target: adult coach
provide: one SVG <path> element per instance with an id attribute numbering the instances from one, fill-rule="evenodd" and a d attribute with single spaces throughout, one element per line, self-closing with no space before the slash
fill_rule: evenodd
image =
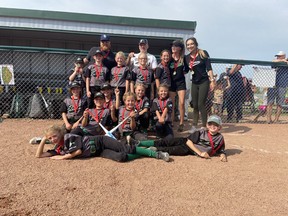
<path id="1" fill-rule="evenodd" d="M 135 68 L 140 67 L 140 65 L 138 57 L 140 54 L 141 53 L 145 53 L 147 56 L 147 68 L 152 70 L 154 74 L 158 64 L 157 65 L 157 60 L 155 56 L 149 53 L 148 52 L 149 45 L 147 39 L 140 39 L 139 44 L 139 50 L 140 52 L 136 54 L 137 53 L 131 52 L 129 54 L 126 63 L 126 65 L 131 67 L 132 68 L 137 67 Z M 152 81 L 151 86 L 150 97 L 152 101 L 155 95 L 155 82 L 153 82 Z M 131 70 L 132 72 L 132 69 Z"/>
<path id="2" fill-rule="evenodd" d="M 102 61 L 103 65 L 109 69 L 110 72 L 111 70 L 111 69 L 117 65 L 116 61 L 115 60 L 115 56 L 113 52 L 111 51 L 111 47 L 110 36 L 106 34 L 104 34 L 100 36 L 100 47 L 92 47 L 87 55 L 83 60 L 84 60 L 85 65 L 90 64 L 94 64 L 95 62 L 93 58 L 93 56 L 97 50 L 99 50 L 103 53 L 103 57 L 104 57 Z"/>
<path id="3" fill-rule="evenodd" d="M 140 39 L 139 44 L 139 50 L 140 52 L 136 54 L 137 53 L 131 52 L 129 54 L 126 62 L 127 66 L 133 65 L 131 66 L 135 67 L 139 67 L 140 66 L 139 62 L 138 57 L 140 53 L 144 53 L 146 54 L 148 59 L 147 63 L 147 67 L 155 71 L 157 66 L 157 60 L 155 56 L 149 53 L 148 52 L 149 44 L 147 39 Z"/>
<path id="4" fill-rule="evenodd" d="M 278 122 L 282 111 L 282 106 L 284 103 L 286 91 L 288 84 L 288 67 L 284 66 L 279 66 L 275 68 L 276 70 L 276 80 L 275 87 L 273 88 L 268 88 L 267 97 L 268 97 L 267 108 L 267 122 L 268 124 L 272 123 L 272 118 L 271 120 L 272 114 L 272 107 L 274 103 L 275 99 L 276 99 L 277 108 L 274 122 Z M 283 51 L 279 51 L 276 55 L 276 59 L 273 60 L 273 62 L 283 62 L 288 64 L 288 62 L 286 58 L 286 54 Z"/>
<path id="5" fill-rule="evenodd" d="M 193 126 L 197 126 L 199 117 L 199 112 L 201 113 L 202 123 L 202 127 L 206 127 L 207 119 L 207 113 L 205 105 L 209 90 L 209 86 L 213 90 L 215 86 L 215 81 L 210 59 L 208 52 L 205 50 L 199 49 L 197 40 L 193 37 L 186 39 L 186 49 L 188 50 L 189 54 L 185 56 L 185 65 L 188 65 L 185 72 L 191 71 L 192 75 L 192 91 L 191 96 L 192 94 L 193 109 L 194 107 L 193 114 Z"/>

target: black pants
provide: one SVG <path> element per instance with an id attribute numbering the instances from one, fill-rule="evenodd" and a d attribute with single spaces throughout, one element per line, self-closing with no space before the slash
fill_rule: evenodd
<path id="1" fill-rule="evenodd" d="M 149 117 L 149 113 L 147 112 L 145 113 L 144 114 L 137 117 L 136 120 L 136 121 L 138 125 L 137 125 L 139 130 L 143 129 L 147 129 L 149 126 L 149 122 L 150 118 Z"/>
<path id="2" fill-rule="evenodd" d="M 169 122 L 165 122 L 164 124 L 160 124 L 157 120 L 156 126 L 155 124 L 156 132 L 157 136 L 162 137 L 164 137 L 168 135 L 172 135 L 173 138 L 174 135 L 171 123 Z"/>
<path id="3" fill-rule="evenodd" d="M 127 161 L 127 154 L 131 154 L 135 153 L 135 146 L 130 146 L 126 144 L 120 142 L 110 137 L 106 136 L 94 136 L 89 138 L 92 142 L 93 140 L 96 145 L 97 152 L 99 152 L 101 157 L 109 159 L 120 162 L 124 162 Z"/>
<path id="4" fill-rule="evenodd" d="M 190 155 L 194 155 L 194 152 L 186 145 L 187 139 L 188 138 L 179 137 L 175 138 L 167 137 L 166 138 L 158 140 L 157 140 L 154 142 L 154 146 L 158 148 L 156 149 L 159 151 L 167 152 L 171 155 L 180 156 Z"/>

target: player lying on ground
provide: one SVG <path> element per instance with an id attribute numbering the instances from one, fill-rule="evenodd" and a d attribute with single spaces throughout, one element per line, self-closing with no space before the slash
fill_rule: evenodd
<path id="1" fill-rule="evenodd" d="M 170 136 L 163 139 L 157 140 L 152 140 L 138 141 L 138 146 L 148 147 L 156 151 L 163 151 L 167 152 L 171 155 L 183 156 L 186 155 L 197 155 L 203 158 L 209 158 L 215 155 L 220 155 L 220 160 L 227 163 L 227 159 L 225 151 L 225 146 L 224 137 L 219 132 L 222 127 L 222 122 L 220 116 L 213 115 L 208 118 L 207 124 L 205 129 L 196 130 L 186 138 L 182 137 L 177 137 L 173 138 Z"/>
<path id="2" fill-rule="evenodd" d="M 124 144 L 110 137 L 106 136 L 83 136 L 83 137 L 73 134 L 64 134 L 64 130 L 59 126 L 53 125 L 46 130 L 44 138 L 41 141 L 37 150 L 36 155 L 37 158 L 50 157 L 53 159 L 70 159 L 75 157 L 80 158 L 91 157 L 95 157 L 99 156 L 120 162 L 124 162 L 132 160 L 139 157 L 139 155 L 144 156 L 152 157 L 157 159 L 161 159 L 167 162 L 169 161 L 169 154 L 165 152 L 151 150 L 131 145 Z M 54 148 L 44 153 L 44 146 L 47 139 L 56 146 Z"/>

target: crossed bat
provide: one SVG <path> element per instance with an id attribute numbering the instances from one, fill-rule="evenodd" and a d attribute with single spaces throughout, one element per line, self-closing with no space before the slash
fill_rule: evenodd
<path id="1" fill-rule="evenodd" d="M 120 126 L 129 118 L 131 117 L 129 116 L 127 117 L 123 120 L 116 126 L 112 129 L 108 131 L 100 122 L 99 124 L 104 131 L 106 136 L 108 136 L 116 140 L 117 140 L 115 136 L 114 137 L 113 132 L 117 130 L 119 127 Z"/>

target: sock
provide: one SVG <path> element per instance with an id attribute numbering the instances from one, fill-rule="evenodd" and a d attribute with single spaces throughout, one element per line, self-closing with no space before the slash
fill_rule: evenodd
<path id="1" fill-rule="evenodd" d="M 157 156 L 157 152 L 151 150 L 146 148 L 136 147 L 136 154 L 143 155 L 141 156 L 146 156 L 156 158 Z"/>
<path id="2" fill-rule="evenodd" d="M 140 141 L 140 142 L 139 146 L 148 147 L 154 146 L 154 140 L 144 140 Z"/>
<path id="3" fill-rule="evenodd" d="M 130 161 L 141 157 L 141 155 L 135 154 L 127 154 L 127 161 Z"/>

